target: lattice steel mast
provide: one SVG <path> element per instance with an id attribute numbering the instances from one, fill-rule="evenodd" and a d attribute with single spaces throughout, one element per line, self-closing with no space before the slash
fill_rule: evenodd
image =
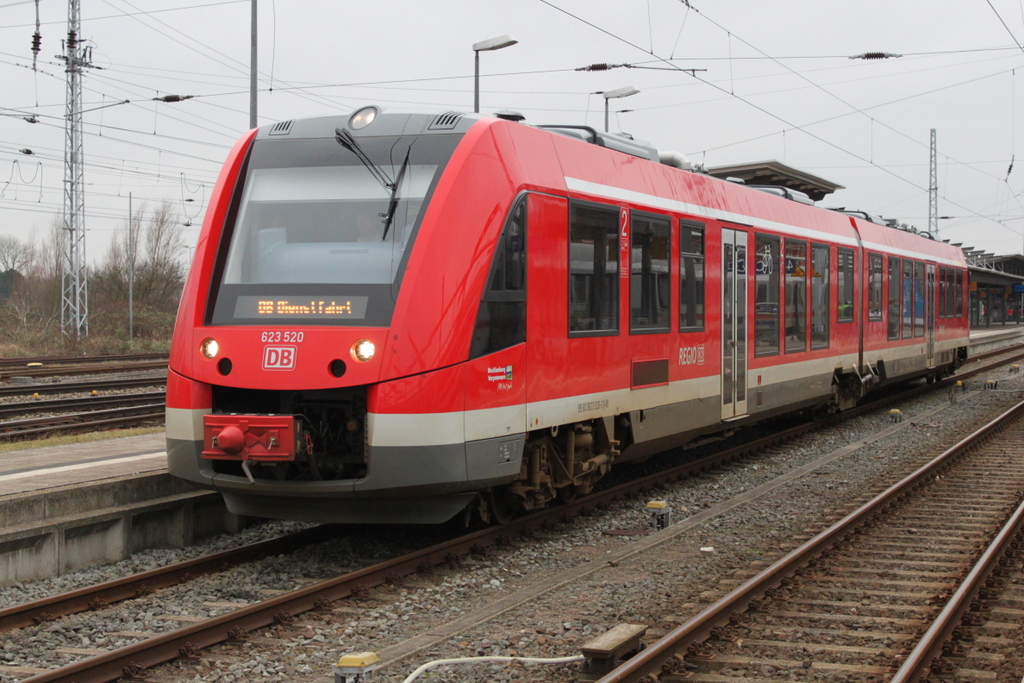
<path id="1" fill-rule="evenodd" d="M 929 224 L 928 231 L 937 241 L 939 238 L 937 199 L 938 188 L 937 177 L 937 152 L 936 129 L 930 129 L 930 169 L 929 192 Z"/>
<path id="2" fill-rule="evenodd" d="M 85 249 L 82 122 L 82 95 L 81 78 L 83 69 L 91 66 L 91 48 L 84 47 L 80 34 L 79 0 L 68 0 L 68 35 L 64 44 L 65 54 L 57 57 L 65 62 L 67 78 L 65 137 L 65 167 L 63 225 L 64 235 L 61 320 L 64 333 L 76 339 L 88 335 L 88 298 L 86 253 Z"/>

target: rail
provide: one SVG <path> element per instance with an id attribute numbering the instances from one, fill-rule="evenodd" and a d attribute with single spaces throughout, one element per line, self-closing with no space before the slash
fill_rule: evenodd
<path id="1" fill-rule="evenodd" d="M 600 679 L 597 683 L 648 683 L 658 680 L 662 674 L 683 671 L 687 651 L 698 646 L 727 624 L 731 615 L 745 610 L 767 593 L 778 588 L 834 545 L 872 519 L 884 508 L 905 497 L 914 489 L 935 478 L 937 472 L 951 461 L 973 448 L 1010 422 L 1024 415 L 1024 402 L 1021 402 L 894 485 L 741 585 Z M 928 666 L 935 651 L 955 625 L 954 616 L 964 607 L 962 598 L 956 607 L 948 607 L 941 620 L 929 630 L 929 641 L 915 649 L 915 662 L 907 662 L 907 668 L 917 672 Z M 957 595 L 969 595 L 972 588 L 961 587 Z M 907 673 L 901 682 L 915 680 L 912 673 Z"/>

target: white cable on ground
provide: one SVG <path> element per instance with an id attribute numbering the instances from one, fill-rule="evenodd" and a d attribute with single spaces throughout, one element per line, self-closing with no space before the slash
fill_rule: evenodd
<path id="1" fill-rule="evenodd" d="M 427 670 L 443 665 L 456 664 L 490 662 L 517 662 L 544 664 L 562 664 L 583 661 L 585 656 L 576 656 L 557 658 L 544 658 L 497 656 L 470 657 L 438 660 L 424 664 L 403 680 L 403 683 L 411 683 Z"/>

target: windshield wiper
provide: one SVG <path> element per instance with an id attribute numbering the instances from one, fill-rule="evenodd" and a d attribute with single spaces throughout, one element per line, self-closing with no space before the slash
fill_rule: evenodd
<path id="1" fill-rule="evenodd" d="M 384 171 L 371 160 L 348 130 L 344 128 L 336 128 L 336 141 L 355 155 L 371 174 L 387 191 L 394 191 L 394 184 Z"/>
<path id="2" fill-rule="evenodd" d="M 385 219 L 385 225 L 381 241 L 385 240 L 389 229 L 392 223 L 398 202 L 398 191 L 409 163 L 412 145 L 410 144 L 396 179 L 392 186 L 388 207 L 386 215 L 382 214 Z"/>
<path id="3" fill-rule="evenodd" d="M 398 190 L 409 163 L 411 148 L 411 143 L 408 149 L 402 166 L 396 180 L 392 181 L 382 168 L 375 164 L 368 156 L 348 130 L 343 128 L 336 128 L 336 141 L 355 155 L 371 174 L 390 194 L 387 212 L 379 215 L 385 219 L 385 223 L 382 240 L 386 239 L 387 234 L 394 217 L 398 201 Z"/>

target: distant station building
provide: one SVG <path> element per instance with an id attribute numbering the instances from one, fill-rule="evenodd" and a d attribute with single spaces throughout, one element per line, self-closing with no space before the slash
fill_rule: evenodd
<path id="1" fill-rule="evenodd" d="M 727 180 L 735 179 L 749 186 L 756 186 L 786 189 L 804 194 L 811 200 L 816 202 L 839 189 L 845 189 L 843 186 L 788 166 L 777 161 L 762 161 L 750 163 L 706 168 L 708 174 L 714 177 Z"/>
<path id="2" fill-rule="evenodd" d="M 1022 313 L 1024 306 L 1024 255 L 1010 255 L 998 256 L 968 247 L 962 247 L 967 257 L 969 268 L 969 319 L 972 328 L 986 328 L 996 326 L 1021 324 L 1024 320 Z"/>

